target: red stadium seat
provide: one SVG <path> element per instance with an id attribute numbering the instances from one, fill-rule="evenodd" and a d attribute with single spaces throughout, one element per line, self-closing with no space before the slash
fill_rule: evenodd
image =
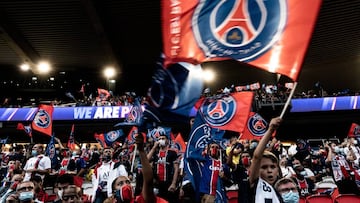
<path id="1" fill-rule="evenodd" d="M 331 196 L 327 195 L 315 194 L 317 195 L 312 195 L 307 197 L 306 199 L 306 203 L 333 203 L 333 200 Z"/>
<path id="2" fill-rule="evenodd" d="M 353 194 L 339 194 L 339 195 L 335 197 L 334 202 L 335 203 L 360 203 L 360 196 Z"/>
<path id="3" fill-rule="evenodd" d="M 300 197 L 299 202 L 300 203 L 306 203 L 306 198 L 304 197 Z"/>

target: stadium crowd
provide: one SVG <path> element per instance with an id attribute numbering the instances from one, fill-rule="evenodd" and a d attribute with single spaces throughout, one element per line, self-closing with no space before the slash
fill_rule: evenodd
<path id="1" fill-rule="evenodd" d="M 356 137 L 348 137 L 341 142 L 325 141 L 317 146 L 311 146 L 306 140 L 300 139 L 291 144 L 285 143 L 273 136 L 282 122 L 282 118 L 273 118 L 269 124 L 268 128 L 262 139 L 244 140 L 237 134 L 231 136 L 226 144 L 211 140 L 200 151 L 198 156 L 185 156 L 184 152 L 173 146 L 175 137 L 161 131 L 153 137 L 135 133 L 136 140 L 129 140 L 129 137 L 120 139 L 108 146 L 91 143 L 79 144 L 74 148 L 64 144 L 59 138 L 55 138 L 57 145 L 52 154 L 45 153 L 46 146 L 42 144 L 14 144 L 7 151 L 2 143 L 0 178 L 2 186 L 0 190 L 0 202 L 112 202 L 168 202 L 172 203 L 185 202 L 200 202 L 204 203 L 227 202 L 299 202 L 318 194 L 334 200 L 341 194 L 351 194 L 353 198 L 360 198 L 360 146 Z M 257 84 L 225 88 L 220 93 L 248 90 L 254 91 L 256 100 L 261 103 L 285 102 L 291 88 L 283 86 L 268 86 Z M 69 93 L 68 97 L 76 101 L 73 105 L 77 106 L 132 105 L 137 94 L 130 92 L 117 98 L 106 90 L 101 90 L 96 98 L 88 97 L 77 99 Z M 318 97 L 312 93 L 308 95 L 297 95 L 304 97 Z M 203 94 L 207 97 L 211 94 L 209 90 L 205 90 Z M 61 101 L 53 102 L 54 105 L 62 105 Z M 11 107 L 11 103 L 6 103 L 2 106 Z M 192 118 L 189 124 L 191 128 L 194 123 Z M 141 102 L 146 102 L 145 97 L 141 97 Z"/>
<path id="2" fill-rule="evenodd" d="M 56 152 L 58 158 L 56 162 L 51 161 L 48 155 L 44 154 L 44 145 L 40 144 L 22 145 L 16 144 L 8 151 L 2 151 L 0 176 L 2 186 L 0 192 L 0 202 L 179 202 L 215 202 L 217 187 L 222 187 L 227 195 L 227 202 L 266 202 L 266 199 L 271 199 L 275 202 L 297 202 L 301 199 L 320 193 L 324 195 L 343 194 L 353 194 L 360 195 L 360 146 L 356 138 L 346 138 L 341 142 L 325 142 L 321 145 L 312 148 L 306 140 L 299 140 L 295 143 L 287 146 L 272 135 L 281 122 L 281 118 L 272 118 L 269 129 L 261 140 L 242 140 L 235 136 L 231 137 L 226 149 L 216 142 L 209 142 L 202 152 L 199 160 L 202 174 L 199 185 L 193 187 L 193 176 L 184 170 L 184 154 L 172 147 L 172 140 L 167 134 L 159 134 L 156 138 L 147 137 L 145 144 L 143 136 L 137 136 L 135 143 L 131 143 L 126 139 L 116 142 L 110 147 L 101 147 L 97 144 L 79 146 L 72 150 L 64 146 L 58 138 Z"/>

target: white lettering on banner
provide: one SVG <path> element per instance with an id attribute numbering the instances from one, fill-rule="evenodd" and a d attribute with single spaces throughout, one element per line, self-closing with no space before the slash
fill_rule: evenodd
<path id="1" fill-rule="evenodd" d="M 93 119 L 100 119 L 115 118 L 119 118 L 119 107 L 98 107 L 94 115 Z"/>
<path id="2" fill-rule="evenodd" d="M 75 120 L 88 119 L 108 119 L 125 118 L 130 111 L 131 107 L 132 106 L 109 106 L 107 107 L 78 107 L 74 108 L 73 117 Z"/>
<path id="3" fill-rule="evenodd" d="M 74 108 L 74 119 L 91 119 L 92 111 L 92 107 L 84 107 L 80 108 Z"/>
<path id="4" fill-rule="evenodd" d="M 170 18 L 170 32 L 171 50 L 171 56 L 173 57 L 177 55 L 178 55 L 178 51 L 180 47 L 179 45 L 180 41 L 181 26 L 180 17 L 182 10 L 181 11 L 180 1 L 176 0 L 172 0 L 171 2 L 170 13 L 172 15 Z"/>
<path id="5" fill-rule="evenodd" d="M 121 112 L 121 118 L 125 118 L 125 116 L 129 113 L 131 108 L 127 106 L 123 106 L 125 107 L 122 107 Z"/>

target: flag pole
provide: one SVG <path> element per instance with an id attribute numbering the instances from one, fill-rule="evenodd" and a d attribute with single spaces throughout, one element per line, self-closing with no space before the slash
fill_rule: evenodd
<path id="1" fill-rule="evenodd" d="M 290 93 L 288 98 L 284 106 L 280 115 L 280 118 L 283 118 L 284 114 L 285 114 L 286 110 L 288 107 L 295 91 L 297 84 L 297 82 L 294 82 L 294 84 L 293 88 Z"/>
<path id="2" fill-rule="evenodd" d="M 131 166 L 131 170 L 129 171 L 133 172 L 133 169 L 136 156 L 137 149 L 137 145 L 135 144 L 133 152 L 134 152 Z"/>

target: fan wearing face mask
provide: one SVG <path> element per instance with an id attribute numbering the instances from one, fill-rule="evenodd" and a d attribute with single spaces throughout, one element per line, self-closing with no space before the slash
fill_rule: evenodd
<path id="1" fill-rule="evenodd" d="M 283 178 L 281 179 L 280 179 L 276 182 L 275 187 L 276 191 L 280 194 L 282 198 L 284 203 L 298 203 L 300 198 L 298 189 L 297 188 L 295 182 L 294 182 L 289 178 Z"/>
<path id="2" fill-rule="evenodd" d="M 35 196 L 35 186 L 33 182 L 31 181 L 23 181 L 17 185 L 17 193 L 9 196 L 6 200 L 7 202 L 11 202 L 30 203 L 41 203 L 41 201 L 37 200 Z"/>
<path id="3" fill-rule="evenodd" d="M 122 165 L 117 164 L 112 160 L 113 150 L 112 148 L 104 148 L 102 155 L 102 160 L 95 170 L 95 172 L 92 176 L 92 183 L 94 187 L 93 196 L 93 202 L 98 203 L 103 203 L 104 200 L 112 195 L 112 191 L 111 184 L 114 179 L 119 176 L 128 176 L 128 174 L 124 166 Z"/>
<path id="4" fill-rule="evenodd" d="M 336 143 L 330 143 L 330 145 L 327 143 L 325 146 L 327 153 L 327 157 L 325 161 L 327 165 L 330 165 L 332 171 L 333 177 L 338 188 L 339 193 L 342 194 L 355 194 L 360 195 L 360 190 L 358 189 L 355 181 L 351 175 L 352 170 L 345 156 L 344 156 L 340 153 L 339 146 L 336 145 Z"/>
<path id="5" fill-rule="evenodd" d="M 152 163 L 155 176 L 156 184 L 155 186 L 158 190 L 158 196 L 161 197 L 170 202 L 174 202 L 178 199 L 176 191 L 177 187 L 177 183 L 179 171 L 179 162 L 177 153 L 173 150 L 169 149 L 169 140 L 167 135 L 160 135 L 152 148 L 147 156 L 147 157 Z"/>

